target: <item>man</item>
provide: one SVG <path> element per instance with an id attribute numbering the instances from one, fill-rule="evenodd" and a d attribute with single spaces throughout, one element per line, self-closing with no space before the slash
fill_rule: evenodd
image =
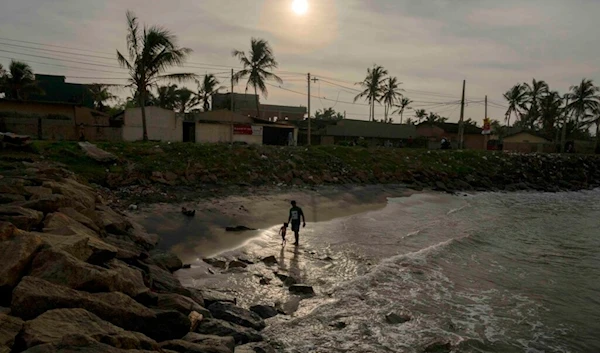
<path id="1" fill-rule="evenodd" d="M 299 235 L 301 220 L 302 218 L 303 227 L 306 227 L 305 217 L 301 208 L 297 206 L 296 201 L 291 201 L 292 208 L 290 210 L 289 214 L 288 223 L 291 223 L 291 228 L 294 233 L 295 237 L 295 243 L 292 245 L 299 246 Z"/>

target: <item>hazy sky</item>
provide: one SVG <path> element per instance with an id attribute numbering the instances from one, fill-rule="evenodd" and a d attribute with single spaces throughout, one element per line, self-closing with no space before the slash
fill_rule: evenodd
<path id="1" fill-rule="evenodd" d="M 347 118 L 364 119 L 368 118 L 368 108 L 363 101 L 350 105 L 355 95 L 353 83 L 363 79 L 367 68 L 375 63 L 382 65 L 402 82 L 407 96 L 415 101 L 414 107 L 435 111 L 456 121 L 459 116 L 459 105 L 447 103 L 460 99 L 462 79 L 467 79 L 467 100 L 478 102 L 487 94 L 492 102 L 505 105 L 502 94 L 517 82 L 530 81 L 533 77 L 546 80 L 552 88 L 562 93 L 585 77 L 600 81 L 598 63 L 600 52 L 597 38 L 600 1 L 592 0 L 426 0 L 309 0 L 309 11 L 301 17 L 292 11 L 292 0 L 173 0 L 169 1 L 115 0 L 108 1 L 74 0 L 3 0 L 0 9 L 0 62 L 6 66 L 11 58 L 29 61 L 37 73 L 66 75 L 70 82 L 94 82 L 123 83 L 126 72 L 118 68 L 114 55 L 116 49 L 125 50 L 126 9 L 133 10 L 143 23 L 162 25 L 174 32 L 182 45 L 195 50 L 186 68 L 175 70 L 204 74 L 208 72 L 219 73 L 225 86 L 229 85 L 225 72 L 240 65 L 231 55 L 232 49 L 248 50 L 251 37 L 264 38 L 272 44 L 286 89 L 306 93 L 306 73 L 310 72 L 320 80 L 313 84 L 313 94 L 327 99 L 312 98 L 312 110 L 330 107 L 348 114 Z M 270 86 L 266 104 L 307 105 L 307 96 Z M 470 103 L 465 114 L 479 122 L 485 116 L 482 103 Z M 85 52 L 45 46 L 46 51 L 33 50 L 36 45 L 10 41 L 6 39 L 26 41 L 93 51 Z M 495 119 L 503 119 L 505 108 L 490 107 L 489 116 Z M 383 117 L 383 106 L 376 109 L 377 118 Z M 243 92 L 244 86 L 238 86 L 235 91 Z"/>

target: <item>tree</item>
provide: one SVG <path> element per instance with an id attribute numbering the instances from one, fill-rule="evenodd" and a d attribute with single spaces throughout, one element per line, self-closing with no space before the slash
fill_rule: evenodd
<path id="1" fill-rule="evenodd" d="M 128 31 L 127 36 L 128 59 L 117 50 L 117 58 L 121 66 L 129 70 L 129 83 L 137 92 L 142 115 L 143 140 L 147 142 L 148 138 L 145 106 L 147 93 L 161 80 L 171 80 L 182 81 L 195 78 L 196 74 L 188 73 L 164 74 L 171 66 L 181 66 L 192 51 L 188 48 L 179 48 L 177 38 L 167 29 L 157 26 L 145 27 L 141 31 L 137 18 L 132 12 L 128 11 L 127 16 Z"/>
<path id="2" fill-rule="evenodd" d="M 600 105 L 596 105 L 593 109 L 589 120 L 588 121 L 589 124 L 595 124 L 595 137 L 594 150 L 596 154 L 600 153 Z"/>
<path id="3" fill-rule="evenodd" d="M 364 98 L 369 102 L 370 106 L 370 112 L 369 121 L 374 120 L 375 102 L 380 102 L 381 95 L 383 90 L 382 86 L 385 79 L 388 73 L 386 69 L 378 65 L 374 65 L 373 68 L 368 68 L 366 78 L 361 82 L 356 84 L 361 86 L 365 89 L 353 99 L 355 103 L 358 99 Z"/>
<path id="4" fill-rule="evenodd" d="M 412 118 L 408 118 L 406 121 L 406 124 L 409 125 L 416 125 Z"/>
<path id="5" fill-rule="evenodd" d="M 169 110 L 174 110 L 177 103 L 178 85 L 166 85 L 157 87 L 157 94 L 150 102 L 151 105 L 160 107 L 161 108 Z"/>
<path id="6" fill-rule="evenodd" d="M 431 123 L 443 123 L 447 121 L 449 119 L 445 117 L 441 117 L 439 114 L 432 112 L 430 112 L 428 116 L 426 118 L 426 122 Z"/>
<path id="7" fill-rule="evenodd" d="M 510 127 L 510 120 L 513 113 L 515 114 L 516 118 L 515 120 L 520 120 L 522 112 L 526 109 L 527 93 L 525 88 L 522 84 L 517 84 L 508 91 L 503 95 L 508 102 L 509 106 L 506 115 L 507 126 Z"/>
<path id="8" fill-rule="evenodd" d="M 425 110 L 424 109 L 420 109 L 415 111 L 415 116 L 419 124 L 423 119 L 427 118 L 427 114 Z"/>
<path id="9" fill-rule="evenodd" d="M 538 81 L 533 78 L 531 86 L 527 83 L 524 84 L 524 88 L 526 93 L 526 102 L 529 106 L 527 112 L 525 125 L 532 130 L 540 117 L 540 109 L 541 103 L 544 98 L 549 92 L 549 88 L 548 84 L 544 81 Z"/>
<path id="10" fill-rule="evenodd" d="M 403 122 L 403 114 L 406 109 L 410 107 L 408 106 L 413 103 L 413 101 L 406 97 L 402 97 L 400 101 L 400 104 L 395 105 L 396 108 L 399 108 L 392 113 L 393 114 L 399 114 L 401 118 L 400 123 L 401 125 Z"/>
<path id="11" fill-rule="evenodd" d="M 27 100 L 30 94 L 43 94 L 43 92 L 37 85 L 32 68 L 26 63 L 14 60 L 12 60 L 9 66 L 8 72 L 6 72 L 2 69 L 3 74 L 0 80 L 0 93 L 5 93 L 6 98 L 18 100 Z"/>
<path id="12" fill-rule="evenodd" d="M 198 91 L 200 101 L 202 102 L 203 108 L 205 112 L 209 111 L 211 101 L 214 94 L 218 93 L 219 90 L 224 88 L 213 74 L 208 74 L 204 76 L 203 82 L 199 83 Z"/>
<path id="13" fill-rule="evenodd" d="M 344 117 L 341 113 L 337 112 L 332 108 L 328 108 L 321 110 L 317 110 L 315 113 L 315 119 L 318 120 L 329 120 L 331 121 L 342 120 Z"/>
<path id="14" fill-rule="evenodd" d="M 555 91 L 551 91 L 541 100 L 540 111 L 540 121 L 542 129 L 547 137 L 553 137 L 555 142 L 558 142 L 558 135 L 560 119 L 562 112 L 562 106 L 563 100 L 559 93 Z"/>
<path id="15" fill-rule="evenodd" d="M 389 113 L 391 109 L 399 99 L 402 95 L 400 92 L 398 79 L 395 77 L 389 77 L 385 82 L 382 88 L 382 92 L 381 99 L 384 105 L 384 121 L 391 123 L 392 119 L 388 117 Z"/>
<path id="16" fill-rule="evenodd" d="M 268 92 L 266 85 L 266 80 L 274 80 L 282 85 L 282 79 L 270 71 L 276 69 L 278 65 L 273 52 L 269 44 L 266 40 L 251 38 L 251 50 L 247 55 L 244 51 L 234 50 L 232 55 L 238 58 L 243 65 L 243 69 L 232 76 L 235 83 L 247 77 L 246 91 L 250 85 L 254 88 L 256 103 L 257 117 L 260 117 L 258 89 L 267 98 Z"/>
<path id="17" fill-rule="evenodd" d="M 472 126 L 477 127 L 477 122 L 473 120 L 470 118 L 467 119 L 463 121 L 463 123 L 466 126 Z M 448 118 L 444 118 L 442 119 L 446 119 L 444 122 L 448 120 L 447 119 Z"/>
<path id="18" fill-rule="evenodd" d="M 101 84 L 96 83 L 88 86 L 89 95 L 90 94 L 94 104 L 94 109 L 101 111 L 105 111 L 106 107 L 105 103 L 112 100 L 118 98 L 110 92 L 111 85 Z"/>
<path id="19" fill-rule="evenodd" d="M 580 123 L 584 120 L 585 116 L 595 110 L 600 103 L 600 89 L 594 85 L 592 80 L 586 79 L 582 79 L 580 85 L 572 86 L 568 95 L 570 102 L 568 108 L 575 116 L 575 124 L 576 128 L 580 128 Z"/>
<path id="20" fill-rule="evenodd" d="M 187 112 L 197 105 L 199 101 L 197 94 L 189 89 L 185 87 L 176 90 L 175 104 L 174 107 L 178 112 L 182 114 Z"/>

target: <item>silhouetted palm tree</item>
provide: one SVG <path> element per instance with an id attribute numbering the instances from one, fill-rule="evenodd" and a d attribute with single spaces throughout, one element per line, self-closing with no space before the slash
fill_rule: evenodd
<path id="1" fill-rule="evenodd" d="M 515 120 L 520 120 L 522 111 L 526 109 L 527 93 L 525 88 L 522 84 L 517 84 L 508 91 L 503 95 L 508 102 L 509 106 L 506 114 L 506 118 L 507 126 L 510 127 L 510 120 L 513 113 L 515 114 L 516 118 Z"/>
<path id="2" fill-rule="evenodd" d="M 132 12 L 128 11 L 127 16 L 128 30 L 127 37 L 128 59 L 117 50 L 117 58 L 121 66 L 129 70 L 129 83 L 137 92 L 142 114 L 143 140 L 148 141 L 145 105 L 148 92 L 161 80 L 175 80 L 180 81 L 193 79 L 197 76 L 191 73 L 164 74 L 171 66 L 181 66 L 192 51 L 191 49 L 178 47 L 176 38 L 169 30 L 156 26 L 140 28 L 137 17 Z"/>
<path id="3" fill-rule="evenodd" d="M 42 94 L 43 92 L 36 84 L 35 76 L 31 67 L 26 63 L 20 61 L 12 60 L 10 64 L 7 72 L 4 72 L 0 81 L 0 86 L 4 87 L 0 91 L 5 93 L 6 98 L 18 100 L 27 100 L 30 94 Z"/>
<path id="4" fill-rule="evenodd" d="M 260 117 L 258 90 L 267 98 L 268 92 L 266 85 L 266 80 L 274 80 L 279 83 L 283 83 L 282 79 L 270 71 L 277 68 L 278 64 L 275 59 L 273 51 L 266 40 L 251 38 L 251 50 L 247 55 L 244 51 L 234 50 L 232 55 L 240 60 L 243 66 L 242 70 L 234 74 L 233 79 L 236 82 L 247 77 L 248 79 L 246 86 L 246 91 L 250 85 L 254 88 L 256 103 L 257 117 Z"/>
<path id="5" fill-rule="evenodd" d="M 408 106 L 413 103 L 413 101 L 406 97 L 402 97 L 400 101 L 400 104 L 395 105 L 396 108 L 399 108 L 392 113 L 393 114 L 400 114 L 401 120 L 400 119 L 400 124 L 404 123 L 403 122 L 403 114 L 406 109 L 410 107 Z"/>
<path id="6" fill-rule="evenodd" d="M 540 120 L 543 131 L 547 137 L 553 137 L 555 141 L 558 141 L 558 135 L 560 119 L 562 115 L 562 108 L 563 100 L 559 93 L 555 91 L 551 91 L 541 100 L 540 111 Z"/>
<path id="7" fill-rule="evenodd" d="M 361 98 L 365 98 L 369 102 L 370 106 L 370 112 L 369 121 L 374 120 L 375 102 L 380 102 L 381 95 L 383 90 L 382 86 L 385 79 L 388 73 L 386 69 L 378 65 L 374 65 L 373 68 L 368 68 L 366 78 L 361 82 L 356 84 L 363 86 L 364 91 L 359 94 L 354 98 L 354 102 Z"/>
<path id="8" fill-rule="evenodd" d="M 213 74 L 205 74 L 203 81 L 199 85 L 198 91 L 199 97 L 203 105 L 204 112 L 209 111 L 212 98 L 214 94 L 218 93 L 219 90 L 224 88 Z"/>
<path id="9" fill-rule="evenodd" d="M 540 117 L 540 110 L 541 102 L 546 95 L 547 95 L 549 91 L 549 86 L 544 80 L 538 81 L 533 78 L 531 86 L 527 83 L 524 84 L 525 89 L 526 93 L 526 102 L 529 106 L 527 112 L 527 122 L 523 122 L 530 128 L 533 128 Z"/>
<path id="10" fill-rule="evenodd" d="M 390 110 L 400 98 L 402 95 L 400 92 L 399 85 L 401 84 L 396 77 L 389 77 L 385 82 L 382 88 L 382 92 L 381 99 L 384 105 L 384 121 L 390 123 L 392 122 L 392 119 L 388 117 Z"/>
<path id="11" fill-rule="evenodd" d="M 88 90 L 94 104 L 94 108 L 97 110 L 102 111 L 106 108 L 105 102 L 113 100 L 118 98 L 110 91 L 111 85 L 94 83 L 88 86 Z"/>
<path id="12" fill-rule="evenodd" d="M 583 79 L 579 85 L 571 87 L 568 96 L 570 100 L 568 108 L 575 116 L 575 125 L 577 129 L 580 127 L 580 123 L 585 119 L 583 118 L 600 104 L 600 89 L 594 85 L 592 80 L 587 79 Z"/>
<path id="13" fill-rule="evenodd" d="M 415 111 L 415 116 L 419 124 L 423 119 L 427 118 L 427 113 L 424 109 L 420 109 Z"/>
<path id="14" fill-rule="evenodd" d="M 176 90 L 175 104 L 175 108 L 178 112 L 182 114 L 190 110 L 199 103 L 198 95 L 196 93 L 185 87 Z"/>
<path id="15" fill-rule="evenodd" d="M 157 86 L 157 95 L 152 99 L 150 104 L 157 106 L 164 109 L 170 110 L 174 110 L 177 100 L 178 85 L 166 85 L 164 86 Z"/>

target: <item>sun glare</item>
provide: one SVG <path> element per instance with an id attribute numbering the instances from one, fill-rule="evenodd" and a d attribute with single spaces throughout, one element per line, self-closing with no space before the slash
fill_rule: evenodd
<path id="1" fill-rule="evenodd" d="M 308 1 L 306 0 L 294 0 L 292 6 L 293 11 L 298 15 L 305 15 L 308 10 Z"/>

